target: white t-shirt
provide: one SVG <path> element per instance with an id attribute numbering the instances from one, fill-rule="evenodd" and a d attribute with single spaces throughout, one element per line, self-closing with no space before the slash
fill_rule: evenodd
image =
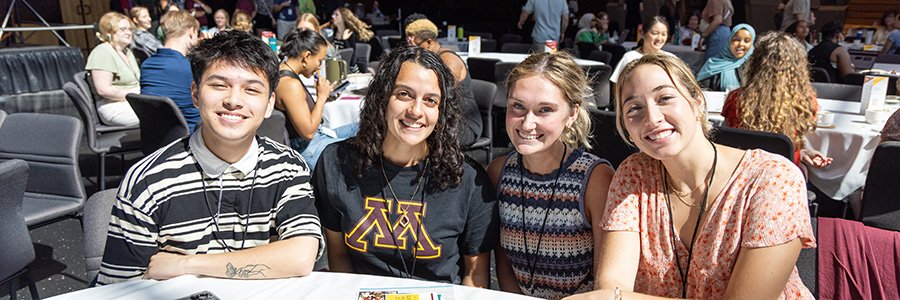
<path id="1" fill-rule="evenodd" d="M 610 82 L 617 83 L 620 74 L 626 65 L 632 61 L 636 60 L 642 57 L 644 55 L 636 50 L 632 50 L 625 53 L 622 58 L 617 65 L 610 78 Z M 668 55 L 672 55 L 672 54 L 663 50 L 659 50 L 659 53 Z"/>

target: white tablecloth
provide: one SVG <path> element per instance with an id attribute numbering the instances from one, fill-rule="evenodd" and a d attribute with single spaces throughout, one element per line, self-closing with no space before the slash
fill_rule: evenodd
<path id="1" fill-rule="evenodd" d="M 689 46 L 681 45 L 674 45 L 667 43 L 663 48 L 663 50 L 671 53 L 685 62 L 695 74 L 699 72 L 705 62 L 705 52 L 696 51 Z M 627 49 L 625 50 L 630 50 L 636 46 L 636 42 L 625 42 L 621 45 Z"/>
<path id="2" fill-rule="evenodd" d="M 352 84 L 343 92 L 339 98 L 333 101 L 326 103 L 323 111 L 322 124 L 325 128 L 334 129 L 353 123 L 359 122 L 359 116 L 364 100 L 364 95 L 357 92 L 361 89 L 367 87 L 372 77 L 370 74 L 350 74 L 347 79 Z M 316 96 L 316 91 L 313 85 L 314 81 L 311 79 L 301 77 L 301 81 L 314 97 Z"/>
<path id="3" fill-rule="evenodd" d="M 808 180 L 825 194 L 831 198 L 840 200 L 846 197 L 854 191 L 864 185 L 868 171 L 870 160 L 877 146 L 880 142 L 880 134 L 883 124 L 868 124 L 865 120 L 865 116 L 860 113 L 860 103 L 856 102 L 825 99 L 817 99 L 820 109 L 833 112 L 835 116 L 834 128 L 819 128 L 807 135 L 807 148 L 814 149 L 834 159 L 832 164 L 824 168 L 810 168 Z M 724 102 L 725 92 L 704 92 L 707 98 L 710 114 L 710 121 L 721 122 L 724 118 L 719 114 Z"/>
<path id="4" fill-rule="evenodd" d="M 482 52 L 477 55 L 473 55 L 473 57 L 487 58 L 498 59 L 503 62 L 519 63 L 529 56 L 528 54 L 507 53 L 489 52 Z M 603 63 L 596 61 L 581 59 L 575 59 L 576 63 L 581 66 L 590 66 L 603 65 Z M 469 53 L 465 52 L 459 52 L 458 55 L 465 61 L 469 57 Z"/>
<path id="5" fill-rule="evenodd" d="M 236 280 L 212 278 L 199 278 L 191 275 L 187 275 L 163 281 L 147 280 L 133 280 L 107 286 L 87 289 L 57 296 L 50 299 L 90 299 L 94 300 L 109 299 L 129 299 L 134 300 L 149 299 L 176 299 L 203 291 L 211 292 L 222 299 L 357 299 L 360 290 L 387 290 L 400 287 L 430 287 L 451 288 L 455 299 L 489 299 L 493 300 L 514 299 L 535 299 L 530 297 L 491 290 L 408 279 L 343 273 L 314 272 L 307 277 L 266 280 Z"/>

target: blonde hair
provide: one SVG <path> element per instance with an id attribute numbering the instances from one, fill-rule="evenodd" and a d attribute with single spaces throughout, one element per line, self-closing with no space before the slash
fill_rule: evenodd
<path id="1" fill-rule="evenodd" d="M 146 7 L 140 6 L 133 6 L 129 11 L 129 13 L 130 21 L 137 26 L 137 22 L 134 20 L 137 19 L 141 12 L 146 12 L 149 16 L 149 11 Z"/>
<path id="2" fill-rule="evenodd" d="M 237 30 L 247 32 L 252 32 L 252 20 L 249 14 L 243 11 L 244 10 L 236 9 L 232 17 L 232 27 Z"/>
<path id="3" fill-rule="evenodd" d="M 556 53 L 540 53 L 531 55 L 515 67 L 509 74 L 506 83 L 508 90 L 507 98 L 511 93 L 516 81 L 533 76 L 539 76 L 556 86 L 562 93 L 565 101 L 569 104 L 570 109 L 576 109 L 576 118 L 572 125 L 568 126 L 560 137 L 560 141 L 571 147 L 581 147 L 585 149 L 591 149 L 590 140 L 591 122 L 590 117 L 586 109 L 587 103 L 585 99 L 591 95 L 592 91 L 590 83 L 584 70 L 577 64 L 569 53 L 562 51 Z"/>
<path id="4" fill-rule="evenodd" d="M 634 70 L 643 65 L 652 65 L 659 66 L 667 75 L 678 91 L 700 114 L 697 121 L 701 123 L 701 128 L 704 135 L 708 140 L 710 138 L 712 129 L 707 119 L 706 101 L 701 89 L 689 67 L 681 60 L 674 56 L 658 53 L 643 55 L 642 57 L 627 64 L 624 68 L 619 78 L 619 84 L 616 84 L 615 90 L 616 127 L 619 134 L 628 145 L 635 146 L 627 132 L 624 125 L 623 90 L 630 80 Z M 699 103 L 690 100 L 699 100 Z"/>
<path id="5" fill-rule="evenodd" d="M 117 30 L 117 26 L 120 21 L 124 20 L 128 21 L 130 29 L 133 30 L 135 26 L 129 18 L 123 14 L 118 12 L 108 12 L 102 16 L 98 24 L 98 33 L 96 33 L 97 38 L 104 42 L 111 42 L 112 36 L 115 32 Z"/>
<path id="6" fill-rule="evenodd" d="M 299 16 L 295 25 L 296 28 L 296 25 L 302 22 L 306 22 L 310 23 L 314 25 L 316 31 L 317 31 L 321 30 L 320 26 L 321 26 L 316 16 L 310 13 L 304 13 Z"/>
<path id="7" fill-rule="evenodd" d="M 180 37 L 192 30 L 196 32 L 200 26 L 198 20 L 191 16 L 189 12 L 182 10 L 178 11 L 172 11 L 162 16 L 160 22 L 164 35 L 166 39 Z"/>
<path id="8" fill-rule="evenodd" d="M 812 108 L 811 98 L 815 98 L 815 93 L 810 83 L 809 69 L 805 47 L 786 33 L 773 31 L 765 34 L 758 41 L 754 51 L 744 65 L 743 77 L 745 82 L 739 92 L 739 105 L 738 117 L 743 128 L 761 131 L 779 133 L 790 137 L 796 149 L 803 148 L 803 135 L 815 129 L 815 112 Z"/>
<path id="9" fill-rule="evenodd" d="M 359 40 L 364 42 L 370 40 L 374 36 L 373 32 L 369 30 L 370 26 L 358 19 L 352 11 L 345 7 L 341 7 L 336 10 L 341 16 L 345 25 L 345 27 L 356 33 L 358 36 Z"/>
<path id="10" fill-rule="evenodd" d="M 231 23 L 231 17 L 225 9 L 220 9 L 222 8 L 218 9 L 213 13 L 213 16 L 221 12 L 224 15 L 225 19 L 225 27 L 226 29 L 230 29 Z M 214 21 L 212 25 L 217 26 Z"/>
<path id="11" fill-rule="evenodd" d="M 427 19 L 421 19 L 411 22 L 406 28 L 406 35 L 412 35 L 419 39 L 424 40 L 436 39 L 438 35 L 438 29 L 434 23 Z"/>

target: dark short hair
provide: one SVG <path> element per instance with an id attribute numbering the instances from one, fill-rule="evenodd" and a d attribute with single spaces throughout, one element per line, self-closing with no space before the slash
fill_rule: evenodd
<path id="1" fill-rule="evenodd" d="M 823 39 L 827 40 L 832 38 L 843 32 L 843 24 L 835 21 L 829 21 L 824 24 L 820 30 Z"/>
<path id="2" fill-rule="evenodd" d="M 279 57 L 283 59 L 287 57 L 297 57 L 304 51 L 308 51 L 313 54 L 317 54 L 320 47 L 327 46 L 327 41 L 321 34 L 316 31 L 306 29 L 308 30 L 293 30 L 284 40 Z"/>
<path id="3" fill-rule="evenodd" d="M 649 32 L 652 27 L 657 24 L 663 24 L 667 29 L 667 31 L 670 30 L 669 24 L 664 16 L 655 16 L 645 20 L 642 24 L 642 28 L 644 33 Z M 642 47 L 645 39 L 641 39 L 637 44 L 637 46 L 633 49 L 640 50 Z"/>
<path id="4" fill-rule="evenodd" d="M 350 139 L 349 143 L 359 151 L 359 162 L 356 168 L 357 176 L 361 177 L 370 168 L 382 158 L 382 144 L 387 134 L 387 126 L 385 111 L 389 103 L 402 65 L 407 62 L 411 62 L 436 73 L 441 94 L 441 99 L 438 107 L 439 115 L 434 131 L 426 139 L 429 151 L 430 166 L 428 171 L 431 179 L 427 181 L 430 188 L 443 189 L 460 184 L 464 158 L 459 146 L 458 137 L 458 125 L 460 118 L 460 95 L 456 87 L 454 76 L 438 55 L 423 48 L 406 46 L 394 50 L 380 59 L 381 64 L 370 85 L 366 95 L 366 100 L 360 114 L 359 135 Z"/>
<path id="5" fill-rule="evenodd" d="M 270 89 L 270 93 L 274 92 L 277 83 L 278 61 L 272 49 L 258 38 L 243 31 L 229 30 L 220 32 L 212 38 L 201 41 L 188 55 L 192 70 L 193 80 L 199 85 L 203 75 L 209 66 L 219 63 L 245 68 L 261 74 L 267 79 Z"/>

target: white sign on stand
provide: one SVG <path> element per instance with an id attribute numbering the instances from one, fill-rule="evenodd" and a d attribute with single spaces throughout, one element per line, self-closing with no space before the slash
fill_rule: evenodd
<path id="1" fill-rule="evenodd" d="M 865 114 L 868 109 L 872 107 L 882 107 L 885 105 L 885 101 L 889 79 L 888 77 L 876 76 L 866 76 L 861 97 L 861 114 Z"/>
<path id="2" fill-rule="evenodd" d="M 469 36 L 468 47 L 468 51 L 469 55 L 476 55 L 480 54 L 481 50 L 481 37 L 479 36 Z"/>

